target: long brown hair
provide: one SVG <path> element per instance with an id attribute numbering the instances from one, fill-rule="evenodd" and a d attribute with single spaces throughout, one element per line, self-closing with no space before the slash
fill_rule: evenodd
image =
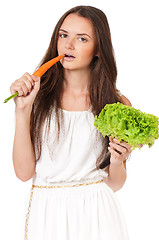
<path id="1" fill-rule="evenodd" d="M 98 52 L 98 56 L 95 56 L 90 64 L 91 74 L 90 80 L 89 95 L 93 115 L 98 115 L 104 106 L 111 103 L 120 102 L 116 87 L 117 70 L 114 52 L 111 39 L 111 35 L 109 25 L 105 14 L 100 10 L 91 6 L 78 6 L 69 10 L 61 17 L 56 25 L 48 48 L 44 57 L 38 67 L 58 55 L 57 48 L 57 43 L 59 35 L 59 30 L 63 22 L 68 15 L 72 13 L 78 14 L 80 16 L 89 19 L 93 25 L 96 37 L 96 52 Z M 58 128 L 58 139 L 60 133 L 61 123 L 61 119 L 63 119 L 63 115 L 61 110 L 61 101 L 63 90 L 63 82 L 64 76 L 63 67 L 59 61 L 42 76 L 41 81 L 40 89 L 35 99 L 31 114 L 30 128 L 31 138 L 34 150 L 37 154 L 36 161 L 40 159 L 42 147 L 42 134 L 44 122 L 47 121 L 47 127 L 48 133 L 50 128 L 50 122 L 53 109 L 54 109 Z M 108 152 L 109 137 L 106 137 L 102 139 L 103 141 L 103 150 L 96 162 L 97 169 L 101 168 L 102 169 L 110 164 L 110 156 Z"/>

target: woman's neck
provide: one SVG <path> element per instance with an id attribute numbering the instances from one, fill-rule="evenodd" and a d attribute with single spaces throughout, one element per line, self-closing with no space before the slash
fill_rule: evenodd
<path id="1" fill-rule="evenodd" d="M 85 70 L 81 70 L 81 69 L 79 70 L 65 70 L 64 75 L 64 91 L 65 91 L 71 94 L 75 95 L 88 94 L 88 91 L 90 79 L 90 72 Z"/>

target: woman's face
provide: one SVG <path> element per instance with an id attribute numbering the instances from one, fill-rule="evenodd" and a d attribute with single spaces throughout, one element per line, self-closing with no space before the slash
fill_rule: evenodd
<path id="1" fill-rule="evenodd" d="M 95 35 L 93 26 L 90 20 L 86 18 L 79 16 L 76 14 L 69 14 L 65 19 L 63 23 L 60 28 L 58 42 L 57 41 L 57 46 L 58 54 L 61 55 L 63 54 L 70 55 L 70 57 L 64 57 L 61 61 L 61 63 L 65 69 L 73 70 L 82 69 L 88 69 L 88 67 L 91 61 L 94 56 L 95 44 Z"/>

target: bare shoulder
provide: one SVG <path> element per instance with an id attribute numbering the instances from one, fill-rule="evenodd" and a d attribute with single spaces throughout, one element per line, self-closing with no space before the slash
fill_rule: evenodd
<path id="1" fill-rule="evenodd" d="M 120 101 L 125 105 L 132 106 L 131 102 L 130 101 L 126 96 L 122 95 L 120 97 Z"/>

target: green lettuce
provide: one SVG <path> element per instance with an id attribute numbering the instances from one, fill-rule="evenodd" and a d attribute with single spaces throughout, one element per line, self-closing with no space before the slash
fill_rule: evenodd
<path id="1" fill-rule="evenodd" d="M 98 116 L 95 116 L 94 121 L 94 126 L 102 133 L 103 137 L 107 136 L 111 136 L 114 138 L 118 138 L 120 142 L 121 141 L 124 141 L 131 145 L 133 151 L 136 147 L 140 149 L 142 147 L 137 144 L 141 144 L 143 145 L 148 144 L 149 148 L 153 145 L 155 140 L 159 138 L 159 118 L 151 114 L 144 113 L 139 110 L 134 108 L 130 106 L 124 105 L 118 102 L 116 103 L 110 104 L 106 104 L 105 106 L 99 114 Z"/>

